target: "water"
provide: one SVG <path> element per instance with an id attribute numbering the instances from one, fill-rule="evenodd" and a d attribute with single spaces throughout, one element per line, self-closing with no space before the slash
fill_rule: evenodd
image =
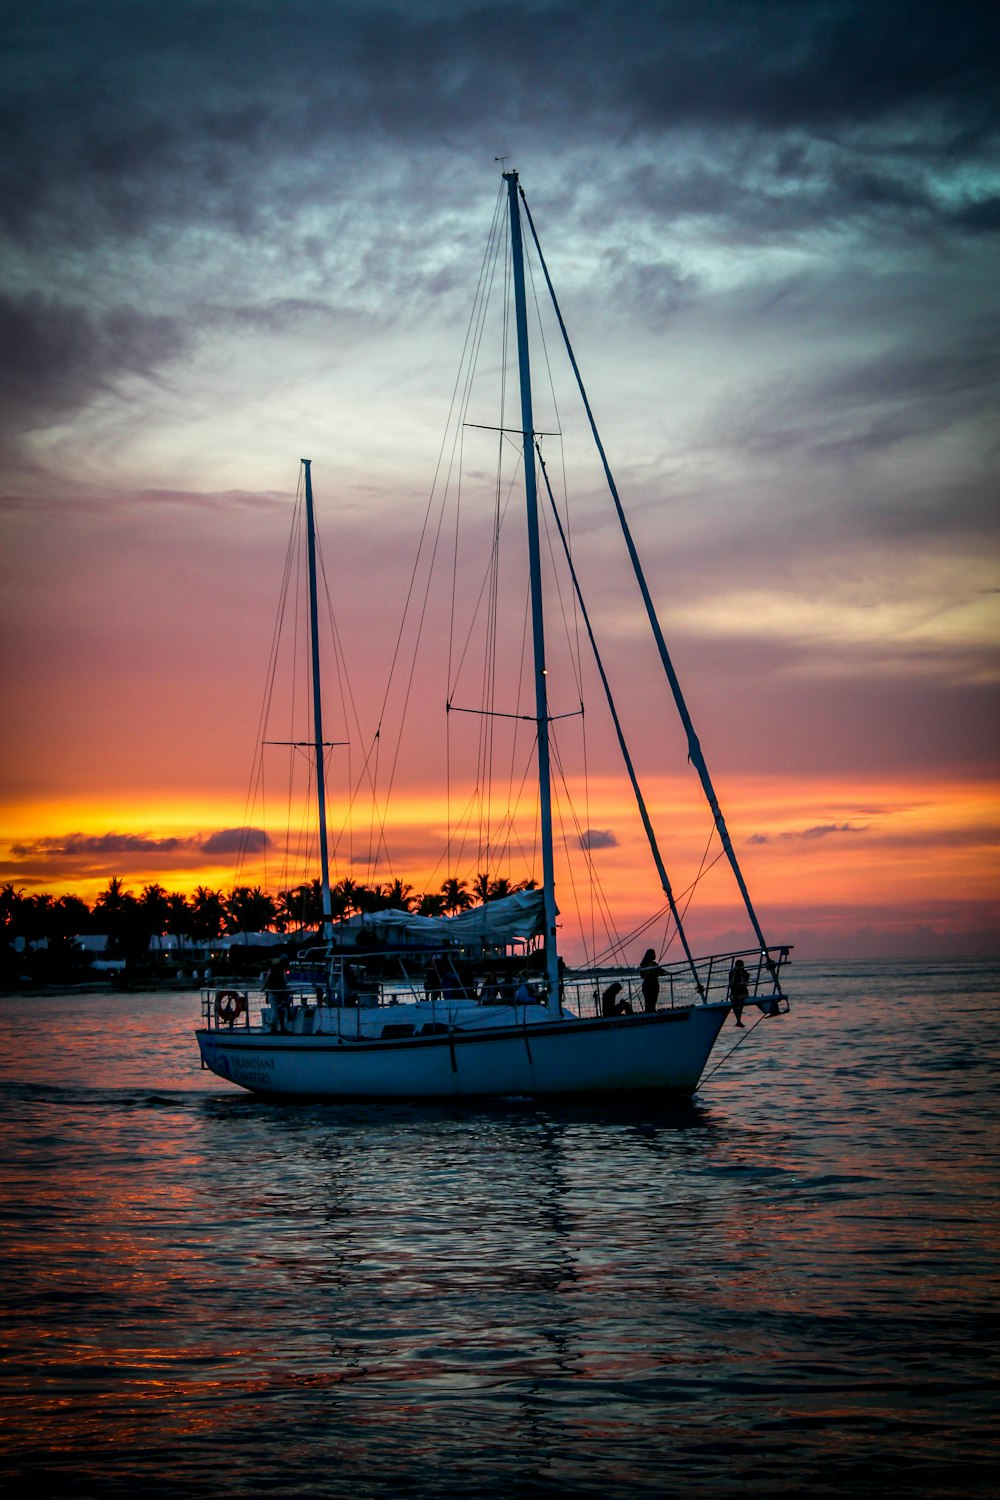
<path id="1" fill-rule="evenodd" d="M 792 1014 L 762 1023 L 687 1109 L 537 1106 L 525 1101 L 483 1108 L 281 1105 L 258 1102 L 197 1069 L 197 995 L 0 998 L 0 1125 L 4 1161 L 0 1479 L 41 1496 L 331 1496 L 386 1497 L 840 1495 L 972 1496 L 993 1493 L 997 1396 L 997 1149 L 993 1100 L 1000 971 L 975 964 L 795 966 Z M 741 1035 L 727 1027 L 719 1057 Z"/>

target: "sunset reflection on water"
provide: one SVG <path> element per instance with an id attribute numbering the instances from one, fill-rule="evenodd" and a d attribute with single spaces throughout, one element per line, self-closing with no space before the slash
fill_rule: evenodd
<path id="1" fill-rule="evenodd" d="M 62 1494 L 301 1494 L 341 1486 L 357 1494 L 660 1493 L 789 1493 L 826 1486 L 937 1495 L 963 1464 L 965 1493 L 987 1492 L 996 1365 L 986 1317 L 996 1290 L 995 1140 L 988 1094 L 996 973 L 950 967 L 932 975 L 869 966 L 861 976 L 802 966 L 792 1015 L 761 1027 L 688 1108 L 551 1106 L 516 1100 L 481 1108 L 282 1105 L 256 1101 L 199 1071 L 193 1041 L 196 995 L 9 998 L 1 1003 L 4 1159 L 3 1470 L 11 1481 Z"/>

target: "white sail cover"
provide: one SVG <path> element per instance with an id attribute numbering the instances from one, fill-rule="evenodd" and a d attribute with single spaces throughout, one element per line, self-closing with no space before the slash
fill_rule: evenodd
<path id="1" fill-rule="evenodd" d="M 498 947 L 517 941 L 526 941 L 542 931 L 544 916 L 543 891 L 533 889 L 518 892 L 483 904 L 452 916 L 427 917 L 404 911 L 386 910 L 366 914 L 363 920 L 365 928 L 388 940 L 403 934 L 424 940 L 438 938 L 445 942 L 463 945 Z"/>

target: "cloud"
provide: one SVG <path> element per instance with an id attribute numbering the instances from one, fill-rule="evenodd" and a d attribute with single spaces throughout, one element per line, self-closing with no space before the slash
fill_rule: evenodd
<path id="1" fill-rule="evenodd" d="M 802 830 L 780 832 L 776 835 L 771 834 L 755 833 L 749 836 L 746 841 L 749 845 L 759 845 L 771 843 L 776 838 L 783 840 L 815 840 L 838 834 L 857 834 L 869 831 L 872 825 L 868 824 L 859 825 L 847 822 L 839 824 L 833 823 L 813 826 Z"/>
<path id="2" fill-rule="evenodd" d="M 850 1 L 820 8 L 797 5 L 794 0 L 747 8 L 733 1 L 710 7 L 659 4 L 642 7 L 648 29 L 641 59 L 629 69 L 630 95 L 636 115 L 654 125 L 682 121 L 756 125 L 774 129 L 861 126 L 944 106 L 946 120 L 964 119 L 978 105 L 985 119 L 992 90 L 990 58 L 994 55 L 1000 32 L 995 8 L 975 3 L 959 13 L 945 5 L 922 5 L 917 25 L 905 0 L 873 7 Z"/>
<path id="3" fill-rule="evenodd" d="M 45 836 L 31 841 L 12 843 L 10 853 L 18 859 L 45 860 L 85 859 L 111 855 L 154 855 L 191 853 L 214 856 L 242 853 L 259 853 L 271 847 L 271 841 L 263 829 L 238 830 L 230 829 L 207 835 L 159 838 L 138 834 L 122 834 L 114 832 L 96 835 L 74 833 L 58 836 Z"/>
<path id="4" fill-rule="evenodd" d="M 272 847 L 272 841 L 262 828 L 242 829 L 229 829 L 220 831 L 197 840 L 197 846 L 205 855 L 225 855 L 245 853 L 258 853 Z"/>
<path id="5" fill-rule="evenodd" d="M 99 47 L 89 17 L 69 0 L 37 0 L 10 50 L 0 202 L 6 204 L 8 232 L 39 237 L 44 222 L 72 201 L 77 235 L 135 235 L 148 227 L 195 221 L 248 236 L 260 232 L 276 211 L 288 222 L 304 188 L 314 201 L 357 191 L 366 165 L 384 151 L 415 148 L 440 160 L 496 151 L 497 134 L 514 132 L 520 149 L 541 156 L 567 129 L 584 156 L 600 145 L 714 137 L 705 159 L 729 158 L 734 188 L 775 139 L 784 147 L 772 167 L 790 205 L 804 148 L 821 140 L 831 143 L 830 160 L 871 160 L 875 145 L 890 165 L 848 185 L 848 196 L 884 204 L 906 196 L 905 175 L 920 154 L 987 153 L 994 128 L 992 68 L 999 32 L 994 8 L 922 4 L 917 18 L 903 0 L 872 7 L 848 0 L 818 8 L 787 1 L 752 7 L 733 0 L 702 7 L 679 0 L 651 0 L 639 7 L 612 0 L 503 3 L 301 5 L 276 11 L 239 0 L 206 0 L 164 13 L 153 7 L 116 7 L 101 26 Z M 990 197 L 980 188 L 971 220 L 991 220 Z M 424 174 L 415 173 L 397 191 L 424 198 Z M 519 67 L 499 71 L 495 58 L 516 53 Z M 456 184 L 442 176 L 436 189 L 447 195 Z"/>
<path id="6" fill-rule="evenodd" d="M 785 458 L 797 451 L 828 464 L 886 452 L 963 427 L 994 412 L 1000 392 L 1000 372 L 996 356 L 1000 325 L 981 311 L 970 313 L 968 324 L 928 348 L 908 338 L 870 358 L 855 353 L 817 371 L 792 371 L 756 388 L 718 414 L 706 441 L 729 444 L 743 454 Z"/>
<path id="7" fill-rule="evenodd" d="M 178 838 L 157 839 L 142 835 L 126 835 L 115 833 L 99 835 L 86 835 L 79 833 L 71 833 L 63 836 L 46 836 L 30 842 L 11 844 L 11 853 L 18 857 L 33 858 L 40 856 L 63 857 L 121 854 L 171 853 L 191 847 L 192 841 Z"/>
<path id="8" fill-rule="evenodd" d="M 98 313 L 34 293 L 22 296 L 0 295 L 0 344 L 5 354 L 0 366 L 0 421 L 6 425 L 13 420 L 40 423 L 94 398 L 102 390 L 128 374 L 150 377 L 165 361 L 176 358 L 185 348 L 185 336 L 173 318 L 143 313 L 125 305 Z"/>
<path id="9" fill-rule="evenodd" d="M 656 0 L 638 8 L 614 0 L 488 3 L 296 5 L 287 13 L 237 0 L 195 0 L 166 16 L 153 7 L 112 7 L 96 36 L 89 18 L 69 0 L 41 0 L 17 23 L 6 69 L 0 200 L 12 268 L 0 333 L 25 355 L 6 363 L 0 395 L 34 426 L 130 373 L 148 378 L 219 331 L 220 322 L 265 334 L 304 320 L 405 317 L 427 294 L 445 302 L 468 221 L 455 210 L 467 192 L 482 193 L 481 159 L 492 162 L 498 135 L 512 134 L 584 279 L 604 278 L 650 329 L 661 331 L 697 302 L 707 283 L 698 263 L 716 239 L 730 246 L 772 235 L 785 249 L 793 235 L 863 227 L 885 238 L 894 228 L 925 243 L 929 224 L 978 236 L 995 223 L 1000 190 L 990 156 L 995 134 L 989 57 L 999 26 L 989 6 L 922 6 L 917 21 L 901 1 L 874 8 L 843 0 L 819 9 L 783 1 L 763 7 Z M 594 211 L 595 152 L 602 181 L 634 211 L 632 228 Z M 775 446 L 810 440 L 794 421 L 756 437 Z M 890 445 L 899 440 L 890 419 L 867 430 L 868 443 Z M 495 68 L 499 51 L 522 47 L 523 65 L 505 74 Z M 698 237 L 667 241 L 668 231 L 694 225 Z M 449 249 L 437 233 L 447 219 Z"/>
<path id="10" fill-rule="evenodd" d="M 618 847 L 618 840 L 613 830 L 588 829 L 579 836 L 579 844 L 582 849 L 589 850 Z"/>

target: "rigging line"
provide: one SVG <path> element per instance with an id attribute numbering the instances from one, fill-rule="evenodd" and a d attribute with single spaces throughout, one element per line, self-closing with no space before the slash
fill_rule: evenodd
<path id="1" fill-rule="evenodd" d="M 562 494 L 565 500 L 568 493 L 565 463 L 565 445 L 563 437 L 563 427 L 549 349 L 540 307 L 540 303 L 534 275 L 534 265 L 529 256 L 525 258 L 531 286 L 538 336 L 548 381 L 548 391 L 555 416 L 556 429 L 552 434 L 536 430 L 533 434 L 540 453 L 541 448 L 537 441 L 540 437 L 553 436 L 559 440 L 560 461 L 563 475 Z M 577 663 L 580 659 L 579 641 L 575 655 L 570 651 L 570 659 Z M 574 597 L 573 606 L 574 618 L 578 634 L 579 623 L 576 617 L 576 602 Z M 567 536 L 571 530 L 567 503 L 566 526 Z"/>
<path id="2" fill-rule="evenodd" d="M 566 511 L 565 526 L 567 538 L 571 535 L 571 519 L 569 511 L 565 445 L 562 432 L 562 421 L 557 392 L 534 273 L 534 265 L 530 257 L 526 257 L 538 332 L 548 383 L 549 394 L 555 417 L 556 433 L 551 435 L 558 437 L 562 484 L 561 491 Z M 582 652 L 580 642 L 580 623 L 577 597 L 575 590 L 571 594 L 574 643 L 569 645 L 569 659 L 572 664 L 583 718 Z M 546 537 L 568 642 L 569 632 L 558 571 L 555 566 L 551 537 L 546 518 Z M 581 739 L 583 750 L 585 790 L 589 826 L 589 778 L 587 773 L 586 726 L 585 720 L 581 725 Z M 537 440 L 546 434 L 535 431 L 534 436 L 541 462 L 541 446 Z"/>
<path id="3" fill-rule="evenodd" d="M 496 602 L 498 598 L 499 563 L 499 534 L 502 512 L 502 436 L 499 443 L 495 474 L 495 497 L 493 501 L 493 533 L 477 604 L 472 616 L 459 664 L 459 674 L 468 651 L 480 607 L 485 599 L 484 627 L 486 631 L 480 686 L 480 702 L 486 715 L 492 710 L 496 695 Z M 489 868 L 489 831 L 492 820 L 491 804 L 493 780 L 492 769 L 495 725 L 482 723 L 477 732 L 477 776 L 486 789 L 486 832 L 481 821 L 478 836 L 481 851 L 486 843 L 486 861 Z M 451 572 L 451 613 L 448 628 L 448 707 L 457 684 L 457 675 L 453 671 L 457 584 L 459 571 L 460 489 L 454 524 L 453 570 Z M 501 377 L 504 382 L 508 360 L 501 358 Z M 504 351 L 507 346 L 508 319 L 504 316 Z M 503 415 L 504 387 L 501 383 L 501 420 Z M 465 446 L 465 424 L 462 433 L 462 453 Z"/>
<path id="4" fill-rule="evenodd" d="M 530 606 L 530 587 L 526 584 L 522 614 L 522 630 L 516 682 L 515 706 L 518 711 L 522 706 L 521 699 L 524 688 L 529 636 Z M 511 796 L 514 782 L 519 736 L 523 733 L 515 721 L 511 738 L 509 767 L 507 774 L 508 796 L 508 817 L 512 820 Z M 533 751 L 529 745 L 528 755 L 514 808 L 518 808 L 522 796 L 526 777 L 531 766 Z M 523 859 L 525 852 L 519 838 L 517 842 Z M 506 846 L 509 852 L 510 837 Z M 537 735 L 537 723 L 535 729 Z"/>
<path id="5" fill-rule="evenodd" d="M 729 1051 L 723 1057 L 719 1059 L 708 1073 L 703 1075 L 699 1083 L 699 1088 L 723 1066 L 739 1047 L 745 1043 L 760 1024 L 769 1017 L 763 1012 L 759 1017 L 750 1027 L 745 1029 L 745 1036 L 739 1039 Z"/>
<path id="6" fill-rule="evenodd" d="M 685 699 L 662 633 L 659 621 L 605 451 L 600 438 L 585 389 L 523 190 L 518 188 L 555 312 L 616 510 L 635 576 L 674 700 L 688 739 L 689 757 L 696 769 L 718 833 L 744 902 L 747 913 L 762 950 L 767 951 L 767 944 L 750 897 Z"/>
<path id="7" fill-rule="evenodd" d="M 553 731 L 552 740 L 553 760 L 555 764 L 576 833 L 578 845 L 584 856 L 584 861 L 589 874 L 591 894 L 595 895 L 603 914 L 605 931 L 609 941 L 613 944 L 616 932 L 610 905 L 605 895 L 593 858 L 593 854 L 576 813 L 575 804 L 568 783 L 557 735 Z M 572 861 L 568 860 L 569 874 L 575 890 L 575 878 Z M 562 827 L 562 812 L 560 807 L 560 819 Z"/>
<path id="8" fill-rule="evenodd" d="M 565 858 L 565 867 L 568 878 L 574 909 L 579 921 L 581 914 L 581 908 L 577 885 L 574 863 L 570 856 L 569 842 L 566 831 L 566 826 L 563 814 L 562 800 L 557 796 L 555 800 L 555 810 L 560 832 L 560 837 Z M 565 780 L 557 751 L 553 757 L 558 770 L 559 778 L 565 787 Z M 572 805 L 570 801 L 570 810 L 572 815 Z"/>
<path id="9" fill-rule="evenodd" d="M 659 879 L 678 930 L 682 944 L 696 984 L 701 994 L 701 983 L 676 905 L 672 889 L 659 849 L 657 840 L 619 718 L 611 688 L 596 641 L 578 578 L 555 502 L 544 461 L 539 453 L 539 463 L 566 558 L 581 614 L 604 690 L 628 776 Z"/>
<path id="10" fill-rule="evenodd" d="M 584 786 L 584 795 L 586 830 L 589 838 L 592 825 L 589 773 L 589 747 L 586 716 L 581 713 L 581 726 L 580 730 Z M 593 952 L 596 948 L 596 922 L 593 887 L 591 884 L 590 897 L 590 943 L 588 951 Z M 574 610 L 577 621 L 577 638 L 579 650 L 579 625 L 574 594 Z"/>
<path id="11" fill-rule="evenodd" d="M 582 919 L 581 904 L 577 886 L 575 863 L 570 854 L 563 812 L 562 798 L 556 798 L 556 815 L 558 820 L 562 845 L 565 856 L 565 867 L 568 878 L 574 908 L 582 929 Z M 563 788 L 573 821 L 577 822 L 573 810 L 572 799 L 569 797 L 565 774 L 557 744 L 553 742 L 551 746 L 553 763 L 556 769 L 558 780 Z"/>
<path id="12" fill-rule="evenodd" d="M 479 281 L 467 330 L 461 361 L 453 389 L 448 416 L 428 499 L 416 555 L 408 587 L 379 717 L 380 726 L 384 717 L 414 593 L 420 563 L 428 533 L 436 493 L 461 386 L 464 372 L 466 389 L 461 399 L 463 411 L 468 403 L 472 373 L 481 340 L 488 294 L 485 289 L 492 279 L 491 267 L 495 259 L 496 223 L 502 211 L 503 192 L 502 188 L 494 211 L 494 219 L 480 271 Z M 412 690 L 418 651 L 422 635 L 443 522 L 447 488 L 446 483 L 441 497 L 417 628 L 413 638 L 413 648 L 385 801 L 387 806 L 394 783 L 402 734 Z M 453 439 L 449 473 L 453 470 L 457 433 Z"/>
<path id="13" fill-rule="evenodd" d="M 479 838 L 479 864 L 485 863 L 487 877 L 490 869 L 490 848 L 492 829 L 493 752 L 495 734 L 492 713 L 496 698 L 496 669 L 498 584 L 500 568 L 499 550 L 502 480 L 499 450 L 494 489 L 492 546 L 486 585 L 485 648 L 484 652 L 480 703 L 484 706 L 484 721 L 479 727 L 479 778 L 485 789 L 485 827 L 481 820 Z"/>
<path id="14" fill-rule="evenodd" d="M 487 594 L 499 538 L 495 535 L 484 567 L 482 579 L 474 608 L 470 620 L 458 665 L 453 672 L 449 669 L 448 688 L 449 699 L 453 696 L 463 671 L 466 658 L 471 648 L 473 633 Z M 519 455 L 517 469 L 508 482 L 501 520 L 501 530 L 506 518 L 513 495 L 520 464 Z M 454 660 L 450 642 L 449 655 L 449 664 Z"/>
<path id="15" fill-rule="evenodd" d="M 453 669 L 455 622 L 455 607 L 458 573 L 458 544 L 464 465 L 465 423 L 472 395 L 472 385 L 485 331 L 487 310 L 496 274 L 501 242 L 498 224 L 502 224 L 506 233 L 506 214 L 501 220 L 502 192 L 498 197 L 486 252 L 489 273 L 488 282 L 483 271 L 477 291 L 477 325 L 473 351 L 470 355 L 453 449 L 452 466 L 449 472 L 449 481 L 454 468 L 454 450 L 458 448 L 458 472 L 454 554 L 451 583 L 451 605 L 449 623 L 446 677 L 446 702 L 451 697 L 452 685 L 457 679 Z M 449 717 L 446 732 L 447 762 L 447 836 L 446 852 L 449 856 L 452 844 L 451 797 L 451 726 Z M 471 626 L 466 643 L 466 651 L 471 637 Z M 464 855 L 464 837 L 461 848 Z"/>
<path id="16" fill-rule="evenodd" d="M 504 428 L 506 411 L 511 320 L 511 280 L 509 227 L 504 230 L 502 346 L 500 367 L 499 414 L 500 430 L 497 436 L 496 478 L 494 496 L 494 528 L 491 559 L 489 567 L 489 587 L 486 626 L 486 665 L 489 688 L 488 704 L 491 711 L 495 704 L 498 588 L 500 572 L 500 533 L 506 506 L 502 506 Z M 481 822 L 479 852 L 480 862 L 484 864 L 487 880 L 490 872 L 490 846 L 492 830 L 492 753 L 494 742 L 494 724 L 483 725 L 483 740 L 488 749 L 488 761 L 482 767 L 487 792 L 485 848 Z"/>
<path id="17" fill-rule="evenodd" d="M 464 376 L 467 382 L 466 359 L 473 363 L 474 357 L 471 351 L 477 348 L 481 334 L 477 320 L 481 321 L 486 298 L 484 288 L 489 278 L 490 267 L 495 256 L 494 242 L 497 236 L 497 224 L 503 212 L 504 189 L 500 188 L 483 258 L 449 406 L 447 417 L 429 494 L 413 569 L 405 598 L 396 644 L 388 675 L 379 717 L 384 717 L 400 647 L 403 641 L 406 621 L 435 496 L 445 457 L 453 415 L 459 402 L 459 392 Z"/>
<path id="18" fill-rule="evenodd" d="M 492 714 L 496 700 L 497 650 L 499 584 L 501 567 L 500 538 L 505 506 L 502 502 L 504 435 L 502 429 L 497 438 L 497 455 L 494 500 L 493 538 L 487 620 L 487 657 L 483 700 Z M 486 760 L 483 768 L 486 788 L 486 841 L 480 835 L 480 852 L 488 878 L 490 871 L 492 835 L 493 759 L 496 727 L 491 721 L 483 726 L 486 751 Z M 509 294 L 504 300 L 503 340 L 499 414 L 502 428 L 505 417 L 510 321 Z"/>
<path id="19" fill-rule="evenodd" d="M 399 728 L 394 749 L 385 801 L 387 806 L 394 784 L 402 737 L 402 732 L 412 691 L 418 653 L 427 611 L 439 543 L 443 526 L 446 492 L 442 497 L 437 528 L 435 533 L 419 620 L 415 635 Z M 471 396 L 471 384 L 472 372 L 470 368 L 467 378 L 465 399 L 466 405 Z M 453 443 L 452 465 L 454 462 L 454 447 Z M 481 328 L 478 336 L 482 340 Z"/>
<path id="20" fill-rule="evenodd" d="M 333 648 L 333 655 L 342 712 L 346 726 L 348 722 L 348 704 L 359 744 L 363 742 L 363 733 L 335 611 L 323 554 L 321 537 L 317 531 L 316 540 L 316 549 L 322 579 Z M 362 767 L 362 773 L 367 773 L 374 803 L 377 781 L 377 760 L 375 778 L 369 771 L 370 757 L 366 757 Z M 353 819 L 349 828 L 349 855 L 353 860 Z M 348 792 L 352 789 L 349 763 Z M 372 837 L 372 830 L 370 825 L 369 845 Z"/>
<path id="21" fill-rule="evenodd" d="M 706 869 L 705 863 L 711 846 L 713 829 L 709 834 L 699 865 L 697 874 L 688 889 L 686 902 L 684 906 L 683 915 L 685 915 L 693 897 L 696 888 L 703 877 L 718 862 L 718 855 Z"/>
<path id="22" fill-rule="evenodd" d="M 459 504 L 464 463 L 464 449 L 466 420 L 472 396 L 472 385 L 485 332 L 486 318 L 500 257 L 500 225 L 506 226 L 506 216 L 502 219 L 502 191 L 498 196 L 476 293 L 470 327 L 475 320 L 475 334 L 466 366 L 465 357 L 469 342 L 468 334 L 459 374 L 465 373 L 465 382 L 459 407 L 458 424 L 452 444 L 452 462 L 449 472 L 449 481 L 454 468 L 454 455 L 457 448 L 459 457 Z M 450 619 L 447 682 L 450 686 L 452 679 L 452 644 L 451 633 L 454 627 L 454 608 L 457 579 L 458 534 L 456 518 L 455 558 L 452 575 L 452 606 Z"/>
<path id="23" fill-rule="evenodd" d="M 258 725 L 258 741 L 255 752 L 259 786 L 264 787 L 264 741 L 270 719 L 277 678 L 277 662 L 279 656 L 292 573 L 292 567 L 297 549 L 298 515 L 300 511 L 301 496 L 297 494 L 285 555 L 285 566 L 282 571 L 282 579 L 268 665 L 267 677 Z M 249 817 L 244 816 L 244 830 L 241 836 L 241 852 L 246 853 L 250 822 Z M 285 832 L 288 839 L 288 819 L 285 819 Z M 287 803 L 291 806 L 291 795 Z"/>
<path id="24" fill-rule="evenodd" d="M 353 808 L 361 789 L 361 777 L 356 785 L 349 780 L 348 796 L 344 818 L 333 838 L 333 853 L 336 861 L 346 830 L 348 834 L 348 867 L 352 868 L 353 858 Z M 377 753 L 378 737 L 377 734 L 363 761 L 362 770 L 363 774 L 373 753 Z"/>
<path id="25" fill-rule="evenodd" d="M 429 872 L 428 881 L 432 883 L 445 864 L 445 860 L 448 854 L 447 844 L 445 849 Z M 474 791 L 470 796 L 462 815 L 464 818 L 468 810 L 476 795 Z M 432 885 L 428 885 L 429 891 Z"/>
<path id="26" fill-rule="evenodd" d="M 554 434 L 545 434 L 536 429 L 533 434 L 537 451 L 541 456 L 541 445 L 538 440 L 544 436 L 551 435 L 559 438 L 559 449 L 563 474 L 563 498 L 567 495 L 565 468 L 565 445 L 563 441 L 562 424 L 557 393 L 534 274 L 534 266 L 529 256 L 525 259 L 530 282 L 538 337 L 548 382 L 548 391 L 555 415 L 556 430 Z M 571 643 L 559 573 L 555 566 L 550 532 L 546 523 L 546 538 L 552 563 L 552 575 L 555 582 L 565 634 L 567 638 L 569 659 L 572 664 L 579 698 L 582 702 L 584 696 L 580 668 L 581 656 L 579 638 L 579 623 L 575 596 L 571 595 L 573 602 L 572 611 L 576 641 L 575 647 Z M 566 529 L 568 535 L 570 530 L 568 510 L 567 506 Z"/>
<path id="27" fill-rule="evenodd" d="M 282 608 L 287 610 L 290 600 L 292 606 L 290 689 L 288 708 L 288 721 L 289 737 L 294 730 L 297 716 L 299 624 L 300 618 L 299 598 L 301 579 L 302 528 L 304 523 L 303 472 L 300 468 L 290 543 L 295 549 L 289 553 L 289 568 Z M 293 830 L 292 813 L 294 801 L 296 757 L 290 752 L 285 761 L 285 802 L 283 859 L 287 866 L 291 860 Z M 298 837 L 298 849 L 301 854 L 301 827 Z M 308 776 L 306 796 L 308 801 Z"/>
<path id="28" fill-rule="evenodd" d="M 601 964 L 602 960 L 620 953 L 622 957 L 621 967 L 629 967 L 624 958 L 624 947 L 637 938 L 642 936 L 669 911 L 665 904 L 656 910 L 651 916 L 616 942 L 609 943 L 607 947 L 595 956 L 595 967 Z"/>
<path id="29" fill-rule="evenodd" d="M 517 797 L 513 799 L 513 770 L 511 774 L 511 796 L 508 801 L 508 808 L 498 826 L 497 835 L 498 842 L 503 836 L 502 851 L 502 860 L 509 865 L 511 844 L 516 843 L 522 861 L 530 870 L 531 864 L 516 829 L 516 819 L 531 771 L 534 758 L 534 749 L 533 744 L 525 758 L 523 771 L 517 793 Z"/>
<path id="30" fill-rule="evenodd" d="M 458 447 L 459 459 L 456 492 L 454 530 L 448 633 L 448 646 L 446 670 L 446 694 L 450 699 L 452 678 L 452 662 L 454 642 L 459 548 L 459 532 L 463 494 L 464 454 L 465 432 L 463 425 L 458 435 Z M 446 731 L 448 750 L 448 782 L 449 788 L 448 803 L 449 813 L 447 826 L 450 830 L 450 751 L 451 747 L 450 730 L 450 722 L 446 712 Z"/>
<path id="31" fill-rule="evenodd" d="M 277 661 L 283 626 L 291 564 L 295 549 L 297 508 L 300 502 L 297 494 L 290 533 L 288 539 L 276 614 L 274 622 L 263 696 L 259 716 L 238 856 L 240 869 L 248 851 L 247 843 L 254 802 L 253 791 L 256 770 L 258 785 L 263 775 L 263 742 L 269 720 L 276 678 Z M 298 483 L 299 491 L 302 483 L 300 470 Z"/>
<path id="32" fill-rule="evenodd" d="M 660 907 L 647 919 L 639 926 L 626 936 L 623 942 L 628 942 L 645 932 L 664 916 L 669 914 L 669 907 L 665 905 Z M 724 853 L 720 850 L 708 867 L 693 880 L 690 885 L 680 892 L 678 899 L 688 898 L 684 908 L 685 913 L 699 881 L 724 857 Z M 603 952 L 600 957 L 604 956 Z"/>

